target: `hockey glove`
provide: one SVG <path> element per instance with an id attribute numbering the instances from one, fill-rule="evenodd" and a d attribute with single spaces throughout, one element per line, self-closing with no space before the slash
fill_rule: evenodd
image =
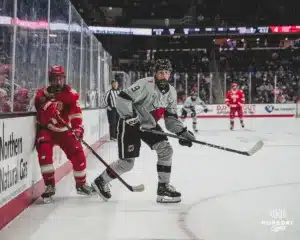
<path id="1" fill-rule="evenodd" d="M 130 118 L 126 119 L 125 120 L 126 124 L 131 125 L 129 126 L 134 126 L 139 122 L 139 118 L 137 116 L 135 117 Z"/>
<path id="2" fill-rule="evenodd" d="M 207 113 L 208 111 L 208 109 L 206 108 L 204 108 L 204 112 Z"/>
<path id="3" fill-rule="evenodd" d="M 184 138 L 186 139 L 179 139 L 179 144 L 183 146 L 187 146 L 190 147 L 192 146 L 192 142 L 189 140 L 195 140 L 195 138 L 194 134 L 190 131 L 188 131 L 186 127 L 180 132 L 176 134 L 179 136 Z"/>
<path id="4" fill-rule="evenodd" d="M 84 130 L 82 126 L 79 126 L 73 129 L 73 134 L 77 137 L 75 138 L 82 139 L 84 134 Z"/>
<path id="5" fill-rule="evenodd" d="M 196 113 L 194 109 L 191 113 L 191 117 L 193 118 L 196 117 Z"/>

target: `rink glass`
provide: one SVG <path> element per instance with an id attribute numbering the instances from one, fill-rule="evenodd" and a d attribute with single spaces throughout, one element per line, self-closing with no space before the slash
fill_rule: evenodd
<path id="1" fill-rule="evenodd" d="M 13 1 L 3 1 L 0 25 L 0 35 L 2 43 L 2 47 L 0 51 L 1 64 L 0 69 L 5 69 L 5 71 L 0 71 L 0 73 L 5 80 L 7 88 L 3 87 L 7 91 L 7 96 L 0 96 L 1 100 L 0 104 L 7 103 L 11 104 L 11 111 L 14 112 L 13 105 L 15 92 L 20 88 L 25 88 L 29 90 L 29 96 L 32 99 L 36 90 L 48 85 L 48 70 L 51 65 L 63 65 L 66 72 L 66 82 L 72 86 L 80 95 L 81 107 L 86 108 L 98 107 L 103 93 L 109 89 L 111 73 L 104 71 L 111 71 L 111 57 L 105 50 L 95 36 L 91 32 L 79 14 L 68 0 L 11 0 Z M 32 106 L 27 106 L 28 111 L 33 111 Z"/>
<path id="2" fill-rule="evenodd" d="M 297 72 L 287 72 L 281 73 L 277 71 L 267 71 L 247 72 L 234 71 L 230 72 L 174 72 L 170 82 L 177 90 L 178 104 L 182 104 L 185 100 L 192 92 L 196 92 L 201 99 L 207 104 L 224 104 L 226 92 L 231 88 L 231 84 L 234 82 L 238 83 L 239 87 L 244 91 L 246 99 L 246 103 L 251 104 L 273 104 L 294 103 L 299 95 L 299 78 Z M 136 72 L 132 71 L 128 74 L 133 82 L 142 77 L 153 76 L 153 73 L 149 72 Z"/>

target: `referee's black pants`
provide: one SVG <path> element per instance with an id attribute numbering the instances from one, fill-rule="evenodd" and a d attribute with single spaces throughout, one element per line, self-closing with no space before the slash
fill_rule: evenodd
<path id="1" fill-rule="evenodd" d="M 109 126 L 110 138 L 111 139 L 116 139 L 117 137 L 117 125 L 119 118 L 119 116 L 117 112 L 116 108 L 112 108 L 112 110 L 107 110 L 107 114 Z"/>

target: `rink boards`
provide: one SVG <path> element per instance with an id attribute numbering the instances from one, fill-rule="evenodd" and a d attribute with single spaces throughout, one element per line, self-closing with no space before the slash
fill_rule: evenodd
<path id="1" fill-rule="evenodd" d="M 40 196 L 44 188 L 43 182 L 41 180 L 41 175 L 36 152 L 34 149 L 35 135 L 35 117 L 32 113 L 31 116 L 24 116 L 0 119 L 0 208 L 0 230 L 8 223 L 17 216 L 35 200 Z M 108 126 L 106 114 L 106 110 L 100 109 L 86 110 L 83 113 L 85 129 L 85 141 L 91 145 L 96 149 L 101 145 L 108 135 Z M 56 181 L 60 180 L 71 171 L 71 165 L 67 160 L 63 152 L 55 146 L 54 153 L 54 163 L 56 170 Z M 85 156 L 89 153 L 85 148 Z"/>
<path id="2" fill-rule="evenodd" d="M 40 172 L 36 151 L 34 150 L 35 134 L 35 116 L 32 114 L 21 116 L 15 116 L 0 119 L 0 217 L 0 230 L 13 219 L 17 216 L 35 200 L 40 196 L 44 188 Z M 84 110 L 85 139 L 95 149 L 99 147 L 108 136 L 108 125 L 107 121 L 106 110 L 101 109 Z M 244 111 L 245 117 L 251 117 L 255 118 L 262 117 L 294 117 L 296 113 L 296 104 L 250 104 L 244 106 Z M 71 165 L 67 160 L 63 152 L 56 148 L 54 149 L 54 162 L 56 169 L 56 180 L 58 181 L 71 171 Z M 228 114 L 229 108 L 225 105 L 208 105 L 209 112 L 204 114 L 202 106 L 196 106 L 197 117 L 202 118 L 228 118 Z M 182 107 L 178 105 L 178 114 L 180 117 Z M 85 151 L 86 156 L 89 151 Z"/>

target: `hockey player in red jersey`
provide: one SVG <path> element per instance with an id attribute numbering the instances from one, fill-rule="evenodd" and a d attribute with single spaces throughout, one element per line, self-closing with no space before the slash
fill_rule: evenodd
<path id="1" fill-rule="evenodd" d="M 243 115 L 243 109 L 242 104 L 246 103 L 245 102 L 245 96 L 242 90 L 237 87 L 239 86 L 235 83 L 232 83 L 232 88 L 227 92 L 225 101 L 227 106 L 230 108 L 230 130 L 233 130 L 234 126 L 234 122 L 235 114 L 237 111 L 241 126 L 244 128 Z"/>
<path id="2" fill-rule="evenodd" d="M 53 148 L 56 144 L 63 150 L 67 157 L 71 162 L 73 167 L 77 193 L 84 195 L 91 195 L 94 193 L 93 188 L 86 184 L 86 160 L 81 143 L 78 139 L 83 137 L 84 131 L 82 123 L 82 112 L 79 103 L 79 94 L 69 86 L 64 84 L 65 76 L 64 70 L 62 66 L 51 66 L 49 73 L 49 80 L 50 86 L 46 88 L 42 88 L 37 91 L 34 101 L 35 107 L 37 111 L 37 119 L 38 123 L 37 136 L 37 141 L 36 145 L 42 174 L 46 187 L 46 191 L 42 194 L 42 198 L 51 198 L 55 193 L 55 182 L 54 175 L 55 171 L 53 163 Z M 65 124 L 71 124 L 72 131 L 68 130 Z"/>

